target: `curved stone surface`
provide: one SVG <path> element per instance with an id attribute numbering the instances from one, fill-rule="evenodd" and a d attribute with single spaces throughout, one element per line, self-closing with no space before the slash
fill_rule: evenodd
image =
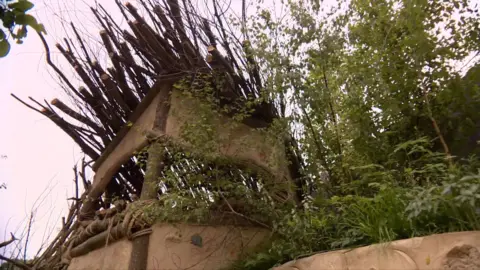
<path id="1" fill-rule="evenodd" d="M 480 269 L 480 253 L 478 248 L 468 245 L 461 245 L 463 246 L 458 246 L 449 251 L 443 261 L 443 268 L 447 270 L 464 269 Z"/>
<path id="2" fill-rule="evenodd" d="M 432 270 L 480 270 L 480 231 L 462 232 L 450 233 L 413 238 L 363 247 L 350 250 L 343 250 L 323 253 L 289 262 L 281 266 L 274 268 L 274 270 L 322 270 L 326 269 L 359 270 L 415 270 L 419 269 Z"/>

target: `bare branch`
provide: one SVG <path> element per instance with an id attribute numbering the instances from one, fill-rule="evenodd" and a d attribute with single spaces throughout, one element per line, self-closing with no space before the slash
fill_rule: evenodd
<path id="1" fill-rule="evenodd" d="M 0 248 L 4 247 L 8 245 L 17 240 L 18 240 L 14 235 L 13 233 L 9 233 L 11 234 L 11 239 L 7 241 L 5 241 L 1 243 L 0 244 Z"/>
<path id="2" fill-rule="evenodd" d="M 5 257 L 2 255 L 0 255 L 0 260 L 3 260 L 12 264 L 20 268 L 26 270 L 28 270 L 33 269 L 27 265 L 20 262 L 16 260 L 12 260 L 12 259 Z"/>

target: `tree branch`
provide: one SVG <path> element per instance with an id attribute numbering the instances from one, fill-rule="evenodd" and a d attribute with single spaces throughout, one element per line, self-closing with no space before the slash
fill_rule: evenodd
<path id="1" fill-rule="evenodd" d="M 0 255 L 0 260 L 2 260 L 12 264 L 15 266 L 25 270 L 28 270 L 33 269 L 27 265 L 11 259 L 3 256 L 4 255 Z"/>
<path id="2" fill-rule="evenodd" d="M 11 235 L 11 239 L 7 241 L 2 242 L 1 244 L 0 242 L 0 248 L 4 247 L 8 245 L 17 240 L 18 240 L 13 234 L 12 232 Z"/>

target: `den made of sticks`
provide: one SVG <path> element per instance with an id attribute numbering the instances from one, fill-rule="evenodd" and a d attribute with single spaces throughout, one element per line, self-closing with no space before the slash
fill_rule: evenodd
<path id="1" fill-rule="evenodd" d="M 43 26 L 24 13 L 34 5 L 25 0 L 0 7 L 0 17 L 6 26 L 4 14 L 16 11 L 14 22 L 23 27 L 11 36 L 21 41 L 28 26 L 34 29 L 29 35 L 39 34 L 47 66 L 55 73 L 68 99 L 58 97 L 48 101 L 11 94 L 15 101 L 54 123 L 80 147 L 83 157 L 74 168 L 75 194 L 69 198 L 69 213 L 63 217 L 60 231 L 28 262 L 25 248 L 23 261 L 4 257 L 0 269 L 56 270 L 105 269 L 307 270 L 330 269 L 480 269 L 480 150 L 480 116 L 479 12 L 466 1 L 336 1 L 327 12 L 328 1 L 280 1 L 284 9 L 278 9 L 272 0 L 273 12 L 258 2 L 256 12 L 250 16 L 247 11 L 253 1 L 239 0 L 237 14 L 229 1 L 160 0 L 114 1 L 120 20 L 97 0 L 89 9 L 99 28 L 95 38 L 84 34 L 79 24 L 69 23 L 61 43 L 49 44 Z M 71 77 L 55 56 L 60 56 L 75 75 Z M 0 243 L 0 249 L 17 241 L 13 233 L 10 240 Z M 0 53 L 9 42 L 0 35 Z M 454 62 L 462 63 L 462 72 L 455 70 Z"/>
<path id="2" fill-rule="evenodd" d="M 98 33 L 111 61 L 112 67 L 102 67 L 88 51 L 85 40 L 71 23 L 75 39 L 67 39 L 56 47 L 83 81 L 83 85 L 76 87 L 50 59 L 51 49 L 40 32 L 45 49 L 47 62 L 61 78 L 67 92 L 75 100 L 76 109 L 57 99 L 43 103 L 30 98 L 29 103 L 11 94 L 26 106 L 49 118 L 81 147 L 87 158 L 75 171 L 77 193 L 68 215 L 63 220 L 63 229 L 34 264 L 34 269 L 65 269 L 77 258 L 126 238 L 132 246 L 120 261 L 128 264 L 128 269 L 151 269 L 154 258 L 149 243 L 155 222 L 179 222 L 220 226 L 237 226 L 248 234 L 247 238 L 240 237 L 241 245 L 231 253 L 238 259 L 254 239 L 257 229 L 263 238 L 272 225 L 267 214 L 255 210 L 257 204 L 296 204 L 302 199 L 293 180 L 298 168 L 290 161 L 295 155 L 289 152 L 291 141 L 282 130 L 279 115 L 270 99 L 263 92 L 257 64 L 250 54 L 248 40 L 231 42 L 222 16 L 215 10 L 214 22 L 198 16 L 186 0 L 181 3 L 169 0 L 162 4 L 141 1 L 142 8 L 148 11 L 148 18 L 142 17 L 132 3 L 117 4 L 131 29 L 121 29 L 101 5 L 91 9 L 102 28 Z M 95 174 L 93 180 L 86 179 L 84 170 L 90 165 Z M 68 269 L 82 269 L 74 264 Z M 223 261 L 216 268 L 227 265 Z M 81 184 L 84 192 L 79 194 Z"/>

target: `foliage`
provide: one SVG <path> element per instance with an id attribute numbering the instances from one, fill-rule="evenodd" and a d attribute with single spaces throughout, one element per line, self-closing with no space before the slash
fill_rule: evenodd
<path id="1" fill-rule="evenodd" d="M 477 190 L 480 184 L 480 175 L 477 173 L 460 178 L 452 176 L 440 186 L 417 187 L 413 191 L 409 188 L 393 187 L 389 184 L 380 189 L 373 197 L 368 197 L 355 195 L 335 196 L 329 199 L 317 198 L 309 202 L 309 206 L 302 211 L 287 213 L 277 223 L 275 230 L 277 236 L 269 247 L 248 257 L 236 265 L 233 269 L 265 269 L 281 263 L 314 253 L 349 247 L 353 247 L 439 233 L 480 229 L 480 202 Z"/>
<path id="2" fill-rule="evenodd" d="M 205 155 L 196 149 L 187 148 L 183 145 L 166 140 L 158 140 L 153 143 L 161 143 L 165 149 L 164 162 L 168 167 L 156 181 L 160 191 L 159 202 L 144 210 L 149 221 L 190 222 L 199 224 L 230 223 L 238 219 L 249 224 L 253 223 L 269 228 L 273 219 L 272 214 L 276 215 L 278 213 L 270 211 L 273 200 L 270 192 L 280 187 L 269 185 L 270 175 L 249 166 L 243 167 L 238 164 L 235 159 L 213 155 Z M 147 151 L 141 150 L 139 156 Z M 143 165 L 141 159 L 138 164 Z"/>
<path id="3" fill-rule="evenodd" d="M 4 29 L 0 29 L 0 57 L 4 57 L 10 52 L 10 46 L 9 39 L 10 37 L 19 44 L 23 43 L 23 39 L 27 36 L 27 25 L 38 32 L 45 32 L 44 26 L 37 22 L 36 18 L 26 12 L 34 7 L 34 4 L 26 0 L 7 0 L 6 2 L 0 3 L 0 21 L 2 22 Z"/>
<path id="4" fill-rule="evenodd" d="M 7 262 L 3 262 L 5 263 L 0 264 L 0 270 L 14 270 L 21 269 L 15 266 L 11 263 Z M 19 262 L 24 262 L 20 260 L 19 260 Z"/>

